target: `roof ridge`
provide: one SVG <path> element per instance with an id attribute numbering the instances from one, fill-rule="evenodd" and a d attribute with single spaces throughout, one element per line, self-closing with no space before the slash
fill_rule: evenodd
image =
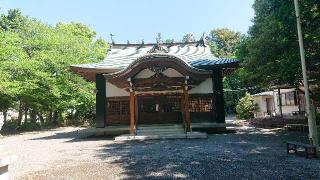
<path id="1" fill-rule="evenodd" d="M 115 43 L 109 44 L 114 47 L 120 46 L 120 47 L 124 46 L 129 47 L 134 47 L 149 46 L 153 46 L 158 45 L 167 46 L 182 45 L 186 45 L 207 46 L 205 45 L 203 40 L 197 40 L 199 41 L 185 42 L 173 42 L 165 43 L 167 42 L 161 43 Z"/>

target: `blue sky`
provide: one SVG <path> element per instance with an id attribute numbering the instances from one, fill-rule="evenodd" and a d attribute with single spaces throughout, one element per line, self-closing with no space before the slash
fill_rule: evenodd
<path id="1" fill-rule="evenodd" d="M 26 15 L 37 18 L 46 23 L 54 25 L 58 22 L 66 22 L 75 21 L 84 23 L 88 25 L 96 31 L 98 37 L 102 37 L 110 42 L 110 33 L 114 34 L 116 43 L 124 43 L 128 40 L 133 43 L 141 41 L 142 38 L 147 42 L 155 42 L 157 32 L 161 32 L 163 39 L 172 38 L 177 41 L 181 40 L 182 36 L 187 33 L 193 33 L 196 38 L 200 38 L 203 32 L 208 33 L 211 29 L 225 27 L 245 33 L 252 24 L 251 21 L 254 15 L 252 7 L 254 0 L 163 0 L 0 0 L 0 12 L 3 13 L 9 9 L 18 8 Z"/>

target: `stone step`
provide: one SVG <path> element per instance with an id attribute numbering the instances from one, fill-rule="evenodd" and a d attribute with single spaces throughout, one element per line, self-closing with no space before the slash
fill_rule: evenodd
<path id="1" fill-rule="evenodd" d="M 183 127 L 181 126 L 137 126 L 137 129 L 183 129 Z"/>
<path id="2" fill-rule="evenodd" d="M 115 141 L 119 142 L 122 141 L 126 141 L 143 140 L 147 140 L 166 139 L 194 139 L 207 138 L 207 134 L 206 133 L 196 132 L 190 132 L 186 133 L 179 133 L 161 134 L 154 134 L 136 135 L 132 135 L 128 134 L 115 137 Z"/>
<path id="3" fill-rule="evenodd" d="M 150 136 L 155 135 L 161 135 L 159 136 L 163 135 L 166 136 L 164 135 L 177 134 L 187 134 L 183 132 L 142 132 L 144 133 L 137 132 L 137 135 L 147 136 L 152 135 Z"/>
<path id="4" fill-rule="evenodd" d="M 138 128 L 137 133 L 184 133 L 184 130 L 182 129 L 139 129 Z"/>

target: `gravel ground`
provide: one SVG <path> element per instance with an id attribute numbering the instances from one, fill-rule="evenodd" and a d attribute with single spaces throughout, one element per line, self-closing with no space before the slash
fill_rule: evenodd
<path id="1" fill-rule="evenodd" d="M 234 134 L 219 134 L 209 135 L 209 139 L 179 140 L 161 140 L 138 142 L 114 143 L 111 138 L 89 138 L 83 139 L 77 138 L 77 128 L 61 128 L 51 131 L 32 133 L 2 138 L 0 142 L 11 152 L 18 155 L 18 161 L 10 167 L 11 175 L 16 179 L 177 179 L 292 179 L 320 179 L 320 159 L 307 159 L 299 156 L 287 155 L 285 141 L 292 140 L 304 141 L 308 138 L 302 134 L 296 133 L 288 134 L 278 130 L 271 130 L 242 127 Z"/>

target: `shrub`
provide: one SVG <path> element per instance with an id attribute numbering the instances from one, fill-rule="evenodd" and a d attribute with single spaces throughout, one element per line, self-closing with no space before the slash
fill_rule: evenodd
<path id="1" fill-rule="evenodd" d="M 28 131 L 36 131 L 41 129 L 42 128 L 40 124 L 35 122 L 26 122 L 19 126 L 17 120 L 11 120 L 9 121 L 8 121 L 3 125 L 1 130 L 1 134 L 5 135 L 10 134 L 15 134 Z"/>
<path id="2" fill-rule="evenodd" d="M 17 131 L 18 125 L 18 121 L 14 120 L 10 120 L 12 121 L 8 121 L 2 126 L 1 131 L 1 133 L 6 134 L 12 132 Z"/>
<path id="3" fill-rule="evenodd" d="M 23 132 L 28 131 L 34 131 L 39 130 L 41 129 L 41 125 L 39 123 L 35 122 L 27 122 L 23 123 L 20 127 L 19 125 L 18 130 Z"/>
<path id="4" fill-rule="evenodd" d="M 241 119 L 246 119 L 253 118 L 254 116 L 254 111 L 256 110 L 256 106 L 254 103 L 253 95 L 252 97 L 249 93 L 245 93 L 247 94 L 242 98 L 239 101 L 236 107 L 237 117 Z"/>
<path id="5" fill-rule="evenodd" d="M 318 126 L 320 123 L 320 113 L 316 113 L 316 119 Z"/>

